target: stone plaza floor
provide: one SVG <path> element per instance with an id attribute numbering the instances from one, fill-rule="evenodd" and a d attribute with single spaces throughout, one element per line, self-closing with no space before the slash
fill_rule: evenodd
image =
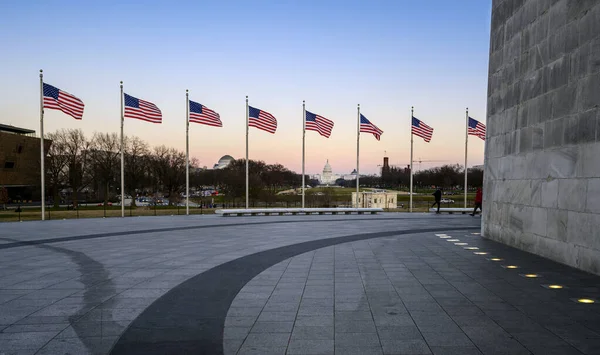
<path id="1" fill-rule="evenodd" d="M 593 275 L 479 237 L 481 218 L 466 215 L 384 214 L 372 216 L 289 216 L 251 217 L 183 216 L 73 220 L 0 224 L 0 354 L 455 354 L 600 354 L 600 277 Z M 578 299 L 596 300 L 596 304 L 578 303 Z"/>

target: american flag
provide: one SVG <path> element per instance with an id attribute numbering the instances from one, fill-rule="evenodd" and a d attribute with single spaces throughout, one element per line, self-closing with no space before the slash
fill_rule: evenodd
<path id="1" fill-rule="evenodd" d="M 433 132 L 433 128 L 432 128 L 428 126 L 418 119 L 414 117 L 412 117 L 412 134 L 416 135 L 424 139 L 426 143 L 427 142 L 430 142 Z"/>
<path id="2" fill-rule="evenodd" d="M 160 109 L 153 103 L 136 98 L 127 94 L 124 94 L 124 100 L 125 104 L 124 115 L 125 118 L 131 118 L 138 119 L 154 123 L 162 123 L 162 115 Z"/>
<path id="3" fill-rule="evenodd" d="M 369 121 L 366 117 L 361 114 L 360 115 L 360 132 L 368 133 L 372 133 L 378 141 L 379 139 L 380 141 L 380 137 L 383 132 L 383 131 Z"/>
<path id="4" fill-rule="evenodd" d="M 275 117 L 269 113 L 265 111 L 249 106 L 249 115 L 248 120 L 249 118 L 248 124 L 250 127 L 254 127 L 271 133 L 275 133 L 277 126 L 277 121 Z"/>
<path id="5" fill-rule="evenodd" d="M 327 138 L 329 138 L 331 134 L 334 125 L 333 121 L 327 119 L 319 115 L 306 111 L 306 121 L 305 126 L 307 130 L 317 131 L 321 135 Z"/>
<path id="6" fill-rule="evenodd" d="M 214 111 L 196 102 L 189 100 L 189 121 L 216 127 L 222 127 L 222 123 L 220 119 L 220 115 Z"/>
<path id="7" fill-rule="evenodd" d="M 468 119 L 468 135 L 474 135 L 482 139 L 483 140 L 485 140 L 486 134 L 486 126 L 480 122 L 470 117 Z"/>
<path id="8" fill-rule="evenodd" d="M 46 108 L 59 110 L 81 121 L 84 109 L 84 103 L 78 98 L 49 84 L 43 83 L 43 107 Z"/>

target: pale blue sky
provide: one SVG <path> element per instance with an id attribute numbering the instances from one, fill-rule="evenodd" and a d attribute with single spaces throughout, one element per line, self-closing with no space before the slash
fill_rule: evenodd
<path id="1" fill-rule="evenodd" d="M 250 158 L 278 162 L 300 172 L 301 150 L 302 99 L 307 101 L 307 109 L 333 120 L 336 124 L 330 139 L 321 138 L 316 132 L 307 132 L 307 173 L 319 172 L 328 157 L 335 173 L 347 173 L 355 167 L 356 141 L 356 104 L 361 103 L 361 112 L 384 131 L 381 142 L 368 135 L 361 135 L 361 172 L 376 173 L 385 150 L 392 164 L 406 164 L 409 160 L 410 107 L 415 105 L 415 116 L 436 129 L 431 144 L 415 138 L 415 158 L 444 161 L 433 165 L 464 162 L 465 106 L 470 108 L 471 116 L 485 123 L 485 119 L 491 2 L 482 0 L 376 1 L 201 1 L 90 2 L 66 0 L 61 2 L 0 1 L 0 46 L 3 50 L 0 71 L 0 122 L 39 130 L 39 69 L 44 68 L 46 82 L 80 97 L 86 105 L 83 121 L 79 122 L 59 112 L 46 110 L 45 125 L 47 132 L 63 127 L 81 128 L 90 136 L 96 131 L 119 131 L 119 81 L 123 79 L 126 93 L 155 103 L 163 112 L 163 125 L 130 120 L 125 121 L 125 133 L 137 135 L 154 145 L 163 144 L 185 149 L 185 89 L 190 89 L 190 98 L 220 113 L 224 127 L 191 126 L 191 153 L 204 165 L 212 166 L 224 153 L 239 158 L 245 155 L 245 95 L 249 95 L 251 105 L 270 112 L 279 120 L 279 128 L 275 135 L 250 129 Z M 483 162 L 483 141 L 470 137 L 470 165 Z"/>

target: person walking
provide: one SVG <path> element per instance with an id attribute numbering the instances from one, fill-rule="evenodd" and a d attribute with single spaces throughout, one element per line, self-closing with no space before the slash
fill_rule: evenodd
<path id="1" fill-rule="evenodd" d="M 433 208 L 437 203 L 437 214 L 440 214 L 442 192 L 440 188 L 438 188 L 432 195 L 434 196 L 435 200 L 434 204 L 430 207 Z"/>
<path id="2" fill-rule="evenodd" d="M 472 216 L 476 216 L 474 215 L 476 214 L 478 207 L 481 212 L 482 210 L 482 190 L 481 188 L 477 188 L 475 199 L 475 206 L 472 214 L 470 215 Z"/>

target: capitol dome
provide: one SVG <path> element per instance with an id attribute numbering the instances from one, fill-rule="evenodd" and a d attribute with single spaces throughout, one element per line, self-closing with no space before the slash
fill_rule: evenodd
<path id="1" fill-rule="evenodd" d="M 332 169 L 328 161 L 328 159 L 323 169 L 323 174 L 332 174 Z"/>
<path id="2" fill-rule="evenodd" d="M 227 167 L 231 162 L 235 160 L 232 156 L 228 155 L 224 155 L 224 156 L 220 158 L 217 164 L 215 164 L 214 169 L 223 169 Z"/>

